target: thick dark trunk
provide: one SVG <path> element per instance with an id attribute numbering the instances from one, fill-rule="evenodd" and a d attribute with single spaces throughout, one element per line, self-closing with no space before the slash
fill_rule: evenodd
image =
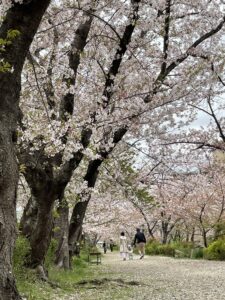
<path id="1" fill-rule="evenodd" d="M 168 233 L 167 232 L 163 232 L 162 237 L 162 244 L 166 244 L 168 239 Z"/>
<path id="2" fill-rule="evenodd" d="M 70 222 L 69 233 L 69 247 L 74 250 L 74 245 L 78 242 L 78 238 L 81 234 L 83 221 L 85 216 L 86 210 L 89 202 L 91 198 L 91 191 L 86 192 L 84 191 L 80 196 L 81 201 L 76 204 L 73 211 Z M 105 159 L 107 159 L 109 155 L 113 150 L 115 146 L 119 143 L 127 131 L 127 127 L 122 127 L 118 129 L 113 133 L 113 141 L 114 145 L 110 149 L 106 151 L 103 146 L 99 154 L 102 158 L 95 159 L 89 162 L 86 173 L 83 180 L 87 183 L 88 188 L 94 188 L 98 175 L 100 166 L 101 166 Z M 70 251 L 70 260 L 72 254 L 73 256 L 73 251 Z"/>
<path id="3" fill-rule="evenodd" d="M 1 189 L 0 198 L 0 299 L 2 300 L 21 299 L 16 288 L 14 279 L 12 271 L 12 254 L 16 237 L 16 194 L 18 179 L 18 172 L 17 163 L 14 151 L 14 148 L 11 137 L 11 133 L 9 130 L 10 126 L 4 127 L 5 123 L 1 115 L 0 120 L 0 191 Z"/>
<path id="4" fill-rule="evenodd" d="M 80 195 L 81 199 L 81 201 L 77 203 L 76 204 L 73 210 L 70 222 L 69 231 L 69 246 L 71 250 L 70 253 L 70 258 L 71 260 L 71 255 L 73 255 L 73 250 L 75 246 L 76 242 L 77 243 L 82 231 L 82 226 L 86 211 L 89 202 L 91 197 L 91 193 L 89 191 L 86 193 L 83 194 L 85 195 Z M 101 165 L 103 161 L 104 160 L 97 159 L 96 160 L 90 161 L 87 170 L 85 177 L 84 175 L 84 179 L 87 183 L 89 188 L 95 186 L 96 181 L 98 174 L 98 170 Z"/>
<path id="5" fill-rule="evenodd" d="M 38 209 L 37 220 L 36 225 L 33 231 L 30 239 L 31 249 L 31 262 L 30 264 L 32 267 L 43 266 L 45 257 L 50 244 L 53 225 L 53 218 L 52 213 L 54 200 L 53 202 L 52 199 L 47 198 L 42 198 L 42 201 L 38 201 Z"/>
<path id="6" fill-rule="evenodd" d="M 66 269 L 69 269 L 70 266 L 69 261 L 69 249 L 68 242 L 69 222 L 69 209 L 67 201 L 64 199 L 59 205 L 57 209 L 57 216 L 54 221 L 54 234 L 53 238 L 57 241 L 58 246 L 55 255 L 55 263 L 58 267 Z"/>
<path id="7" fill-rule="evenodd" d="M 36 226 L 38 209 L 36 200 L 34 196 L 31 196 L 24 209 L 22 217 L 21 217 L 19 229 L 22 234 L 23 235 L 29 239 L 33 231 Z"/>
<path id="8" fill-rule="evenodd" d="M 202 230 L 202 235 L 204 246 L 205 247 L 209 246 L 208 245 L 207 238 L 207 234 L 205 230 L 203 228 Z"/>
<path id="9" fill-rule="evenodd" d="M 19 31 L 19 36 L 4 48 L 6 49 L 0 53 L 0 59 L 10 64 L 12 68 L 12 72 L 0 73 L 0 191 L 1 189 L 0 198 L 0 300 L 8 300 L 21 299 L 15 285 L 15 282 L 12 271 L 12 256 L 16 235 L 16 193 L 18 181 L 18 169 L 16 157 L 14 151 L 14 143 L 16 140 L 16 129 L 19 118 L 19 99 L 21 84 L 21 73 L 26 55 L 44 13 L 51 0 L 34 0 L 21 4 L 16 3 L 9 10 L 4 18 L 0 28 L 0 38 L 5 39 L 8 31 L 13 29 Z"/>
<path id="10" fill-rule="evenodd" d="M 85 216 L 86 211 L 90 198 L 90 197 L 85 201 L 84 201 L 76 203 L 76 204 L 73 210 L 70 222 L 69 231 L 69 238 L 70 258 L 70 262 L 74 252 L 74 250 L 76 246 L 76 243 L 79 242 L 80 237 L 81 237 L 83 221 Z"/>
<path id="11" fill-rule="evenodd" d="M 29 258 L 26 263 L 27 268 L 28 267 L 34 268 L 38 267 L 39 271 L 41 270 L 44 272 L 40 272 L 43 279 L 48 279 L 45 275 L 44 268 L 44 262 L 46 254 L 50 244 L 53 225 L 53 217 L 52 210 L 53 212 L 54 201 L 59 198 L 59 194 L 57 193 L 60 188 L 56 188 L 56 184 L 54 182 L 53 175 L 50 169 L 44 170 L 37 166 L 37 170 L 33 171 L 31 168 L 25 175 L 27 181 L 31 190 L 31 197 L 28 202 L 23 214 L 21 221 L 20 227 L 24 235 L 29 239 L 31 248 Z"/>
<path id="12" fill-rule="evenodd" d="M 161 235 L 161 240 L 162 244 L 166 244 L 168 239 L 169 232 L 168 229 L 168 223 L 166 222 L 162 222 L 162 229 L 161 233 L 162 237 Z"/>
<path id="13" fill-rule="evenodd" d="M 71 260 L 71 255 L 73 255 L 73 250 L 75 246 L 76 242 L 77 243 L 82 231 L 82 226 L 86 211 L 89 202 L 91 197 L 91 193 L 88 191 L 89 192 L 80 195 L 81 199 L 81 201 L 77 203 L 76 204 L 73 210 L 73 211 L 70 222 L 69 231 L 69 246 L 71 250 L 70 253 L 70 258 Z M 101 165 L 103 161 L 103 160 L 99 159 L 95 159 L 97 160 L 90 161 L 87 170 L 85 177 L 84 175 L 84 180 L 86 181 L 89 188 L 94 187 L 97 179 L 98 174 L 98 170 Z"/>

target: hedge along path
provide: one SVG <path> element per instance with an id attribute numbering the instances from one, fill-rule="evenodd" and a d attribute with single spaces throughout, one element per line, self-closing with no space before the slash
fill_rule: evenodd
<path id="1" fill-rule="evenodd" d="M 173 299 L 182 300 L 216 300 L 225 299 L 225 262 L 201 260 L 181 259 L 176 259 L 167 257 L 153 256 L 147 256 L 141 261 L 138 256 L 134 256 L 134 259 L 129 261 L 122 261 L 117 252 L 104 255 L 102 265 L 89 267 L 94 268 L 95 274 L 95 278 L 88 280 L 83 280 L 77 284 L 76 292 L 72 295 L 59 299 L 76 300 L 94 300 L 98 299 L 105 300 L 139 299 L 144 300 L 152 299 L 156 300 L 158 299 L 169 300 Z"/>

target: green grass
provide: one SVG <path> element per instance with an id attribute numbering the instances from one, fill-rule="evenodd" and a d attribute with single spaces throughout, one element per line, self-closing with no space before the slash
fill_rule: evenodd
<path id="1" fill-rule="evenodd" d="M 73 269 L 66 271 L 55 267 L 53 264 L 54 255 L 56 244 L 54 240 L 52 242 L 47 255 L 45 265 L 48 269 L 49 281 L 50 283 L 39 280 L 35 270 L 25 268 L 24 265 L 29 258 L 29 252 L 30 248 L 29 243 L 26 238 L 19 236 L 16 242 L 16 245 L 13 257 L 13 263 L 14 271 L 16 279 L 17 286 L 20 293 L 26 300 L 47 300 L 56 299 L 56 294 L 60 300 L 60 296 L 71 294 L 75 292 L 78 288 L 77 283 L 82 280 L 87 279 L 92 279 L 95 274 L 95 269 L 87 263 L 87 259 L 88 255 L 86 249 L 82 250 L 80 258 L 75 257 L 73 260 Z"/>
<path id="2" fill-rule="evenodd" d="M 43 300 L 54 299 L 54 296 L 55 292 L 52 288 L 48 283 L 42 282 L 36 279 L 35 281 L 32 281 L 31 278 L 24 279 L 20 278 L 19 281 L 17 278 L 17 286 L 20 293 L 25 299 L 30 300 Z M 29 277 L 30 272 L 28 270 L 27 274 Z"/>
<path id="3" fill-rule="evenodd" d="M 63 270 L 59 270 L 53 267 L 51 268 L 49 272 L 49 276 L 50 280 L 60 285 L 61 288 L 65 291 L 74 291 L 74 288 L 78 282 L 84 279 L 90 278 L 92 274 L 91 269 L 87 264 L 86 262 L 79 258 L 74 258 L 73 270 L 69 270 L 65 271 Z"/>
<path id="4" fill-rule="evenodd" d="M 68 295 L 74 293 L 77 288 L 78 290 L 77 283 L 80 281 L 86 279 L 91 279 L 94 274 L 93 270 L 85 261 L 80 258 L 75 258 L 73 264 L 73 270 L 69 270 L 65 271 L 52 266 L 49 269 L 49 281 L 56 286 L 52 286 L 49 283 L 41 281 L 37 279 L 35 271 L 27 269 L 22 269 L 16 274 L 17 284 L 18 289 L 22 296 L 29 300 L 46 300 L 55 299 L 55 296 L 59 297 L 64 295 Z"/>

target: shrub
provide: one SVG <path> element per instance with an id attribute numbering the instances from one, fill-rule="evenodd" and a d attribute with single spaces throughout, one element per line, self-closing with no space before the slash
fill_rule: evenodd
<path id="1" fill-rule="evenodd" d="M 189 242 L 175 242 L 171 244 L 174 249 L 174 250 L 178 250 L 178 251 L 182 252 L 182 257 L 187 258 L 189 258 L 191 255 L 192 250 L 194 246 L 193 243 Z"/>
<path id="2" fill-rule="evenodd" d="M 194 245 L 192 242 L 182 242 L 178 241 L 180 242 L 173 242 L 172 244 L 175 249 L 180 249 L 178 250 L 185 249 L 192 249 Z"/>
<path id="3" fill-rule="evenodd" d="M 173 257 L 174 255 L 175 250 L 171 244 L 161 244 L 160 246 L 159 244 L 158 251 L 160 255 L 171 256 Z"/>
<path id="4" fill-rule="evenodd" d="M 203 251 L 204 251 L 202 247 L 200 247 L 192 249 L 191 254 L 191 258 L 196 259 L 204 258 L 203 257 Z"/>
<path id="5" fill-rule="evenodd" d="M 146 254 L 151 255 L 155 255 L 159 254 L 158 248 L 160 245 L 160 243 L 158 241 L 154 240 L 149 242 L 148 242 L 146 246 Z"/>
<path id="6" fill-rule="evenodd" d="M 205 248 L 203 252 L 204 258 L 205 258 L 209 260 L 225 260 L 225 241 L 224 239 L 220 239 L 220 240 L 215 241 L 209 245 L 206 249 Z"/>
<path id="7" fill-rule="evenodd" d="M 194 245 L 192 244 L 194 243 L 186 242 L 175 242 L 168 244 L 162 244 L 158 241 L 154 240 L 147 243 L 146 248 L 146 254 L 151 255 L 156 255 L 175 256 L 176 249 L 177 250 L 182 253 L 181 257 L 187 257 L 187 258 L 191 256 L 191 253 Z M 202 257 L 203 254 L 200 253 L 200 251 L 197 253 L 196 251 L 195 255 L 201 257 Z"/>
<path id="8" fill-rule="evenodd" d="M 156 241 L 150 241 L 146 246 L 146 254 L 151 255 L 161 255 L 170 256 L 174 256 L 174 248 L 169 244 L 161 244 L 160 242 Z"/>
<path id="9" fill-rule="evenodd" d="M 223 238 L 225 235 L 225 222 L 223 221 L 221 221 L 216 224 L 214 230 L 215 228 L 215 240 L 217 240 L 219 238 Z"/>
<path id="10" fill-rule="evenodd" d="M 28 258 L 29 251 L 30 249 L 30 245 L 28 241 L 25 237 L 21 236 L 19 236 L 16 241 L 16 242 L 13 254 L 13 262 L 14 272 L 16 272 L 22 270 Z"/>

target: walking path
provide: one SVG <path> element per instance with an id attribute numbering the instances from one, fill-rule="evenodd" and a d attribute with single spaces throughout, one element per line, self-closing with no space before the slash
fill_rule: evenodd
<path id="1" fill-rule="evenodd" d="M 133 260 L 127 261 L 122 261 L 118 253 L 107 253 L 103 259 L 102 265 L 94 266 L 90 266 L 94 269 L 96 276 L 96 280 L 89 281 L 84 281 L 80 284 L 76 294 L 65 298 L 65 300 L 132 300 L 132 299 L 139 300 L 170 300 L 174 299 L 181 300 L 225 300 L 225 262 L 200 260 L 178 259 L 165 257 L 147 256 L 141 261 L 137 255 Z"/>

